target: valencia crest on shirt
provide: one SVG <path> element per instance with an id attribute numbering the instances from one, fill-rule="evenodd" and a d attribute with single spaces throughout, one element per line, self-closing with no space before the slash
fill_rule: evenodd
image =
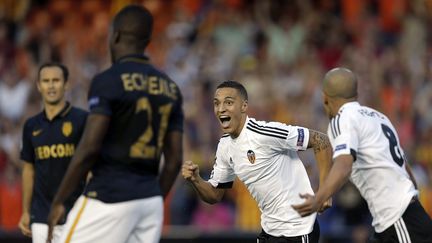
<path id="1" fill-rule="evenodd" d="M 256 157 L 254 151 L 250 150 L 248 150 L 247 153 L 248 161 L 249 159 L 250 163 L 254 164 L 256 159 Z"/>

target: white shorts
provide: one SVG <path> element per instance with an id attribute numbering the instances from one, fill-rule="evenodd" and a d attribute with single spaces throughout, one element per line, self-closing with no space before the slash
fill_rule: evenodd
<path id="1" fill-rule="evenodd" d="M 159 243 L 163 220 L 163 198 L 159 196 L 116 203 L 105 203 L 95 199 L 80 196 L 73 208 L 68 215 L 59 243 L 138 243 L 142 242 L 151 243 Z"/>
<path id="2" fill-rule="evenodd" d="M 46 243 L 47 239 L 48 231 L 48 226 L 47 224 L 39 223 L 32 223 L 31 226 L 32 238 L 32 242 L 35 243 Z M 59 238 L 63 229 L 63 225 L 58 225 L 60 226 L 55 226 L 53 232 L 53 236 L 52 243 L 57 243 L 59 240 Z"/>

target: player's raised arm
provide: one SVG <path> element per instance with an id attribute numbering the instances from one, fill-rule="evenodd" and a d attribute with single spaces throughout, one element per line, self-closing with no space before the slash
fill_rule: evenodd
<path id="1" fill-rule="evenodd" d="M 83 136 L 72 159 L 64 178 L 53 201 L 48 218 L 49 231 L 48 240 L 51 241 L 53 227 L 57 224 L 63 215 L 64 211 L 64 207 L 63 204 L 67 198 L 74 190 L 78 184 L 87 174 L 95 161 L 98 155 L 110 121 L 110 117 L 105 115 L 97 114 L 90 114 L 87 120 Z"/>
<path id="2" fill-rule="evenodd" d="M 182 174 L 183 178 L 190 182 L 193 187 L 196 191 L 202 200 L 208 203 L 213 204 L 221 201 L 226 189 L 218 188 L 213 187 L 209 182 L 204 180 L 199 174 L 199 166 L 191 161 L 187 161 L 183 163 L 182 170 Z"/>

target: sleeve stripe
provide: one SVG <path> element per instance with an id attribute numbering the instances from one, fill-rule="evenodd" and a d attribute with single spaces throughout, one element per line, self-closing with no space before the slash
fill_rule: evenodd
<path id="1" fill-rule="evenodd" d="M 264 130 L 259 130 L 255 128 L 251 127 L 248 123 L 247 128 L 248 129 L 259 134 L 269 136 L 283 139 L 287 139 L 287 135 L 280 135 L 276 133 L 271 132 Z"/>
<path id="2" fill-rule="evenodd" d="M 336 115 L 331 121 L 331 129 L 333 137 L 335 138 L 341 134 L 339 123 L 340 118 L 340 114 Z"/>
<path id="3" fill-rule="evenodd" d="M 333 137 L 334 138 L 336 138 L 336 136 L 334 128 L 334 117 L 330 122 L 330 126 Z"/>
<path id="4" fill-rule="evenodd" d="M 281 135 L 285 136 L 289 136 L 288 135 L 289 132 L 287 130 L 275 127 L 266 126 L 262 126 L 257 124 L 254 122 L 250 120 L 250 122 L 246 125 L 248 125 L 256 129 L 264 131 Z"/>
<path id="5" fill-rule="evenodd" d="M 340 114 L 339 113 L 336 117 L 336 127 L 338 135 L 342 134 L 341 133 L 339 123 L 340 118 Z"/>
<path id="6" fill-rule="evenodd" d="M 216 188 L 226 189 L 231 188 L 232 188 L 233 182 L 232 180 L 231 182 L 219 183 L 218 184 Z"/>

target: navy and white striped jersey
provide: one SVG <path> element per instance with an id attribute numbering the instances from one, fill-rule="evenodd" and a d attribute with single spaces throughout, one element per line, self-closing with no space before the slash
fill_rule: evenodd
<path id="1" fill-rule="evenodd" d="M 411 199 L 417 192 L 405 168 L 404 158 L 404 154 L 399 142 L 399 138 L 395 129 L 387 117 L 381 113 L 368 107 L 362 106 L 357 102 L 350 102 L 343 105 L 336 116 L 331 120 L 327 131 L 333 150 L 333 158 L 347 154 L 351 154 L 355 160 L 350 177 L 350 179 L 359 190 L 361 194 L 367 202 L 368 206 L 373 218 L 372 225 L 378 233 L 382 232 L 397 221 L 402 215 L 409 204 Z"/>
<path id="2" fill-rule="evenodd" d="M 227 134 L 222 137 L 218 145 L 214 167 L 209 181 L 215 188 L 230 188 L 236 176 L 244 183 L 253 197 L 257 202 L 262 213 L 261 218 L 261 224 L 264 231 L 273 236 L 285 236 L 289 237 L 309 234 L 312 230 L 316 214 L 302 218 L 290 205 L 303 203 L 298 193 L 313 193 L 307 173 L 303 164 L 296 151 L 306 149 L 309 141 L 309 130 L 302 127 L 286 125 L 281 123 L 257 121 L 252 118 L 247 118 L 245 125 L 237 138 L 233 139 Z"/>

